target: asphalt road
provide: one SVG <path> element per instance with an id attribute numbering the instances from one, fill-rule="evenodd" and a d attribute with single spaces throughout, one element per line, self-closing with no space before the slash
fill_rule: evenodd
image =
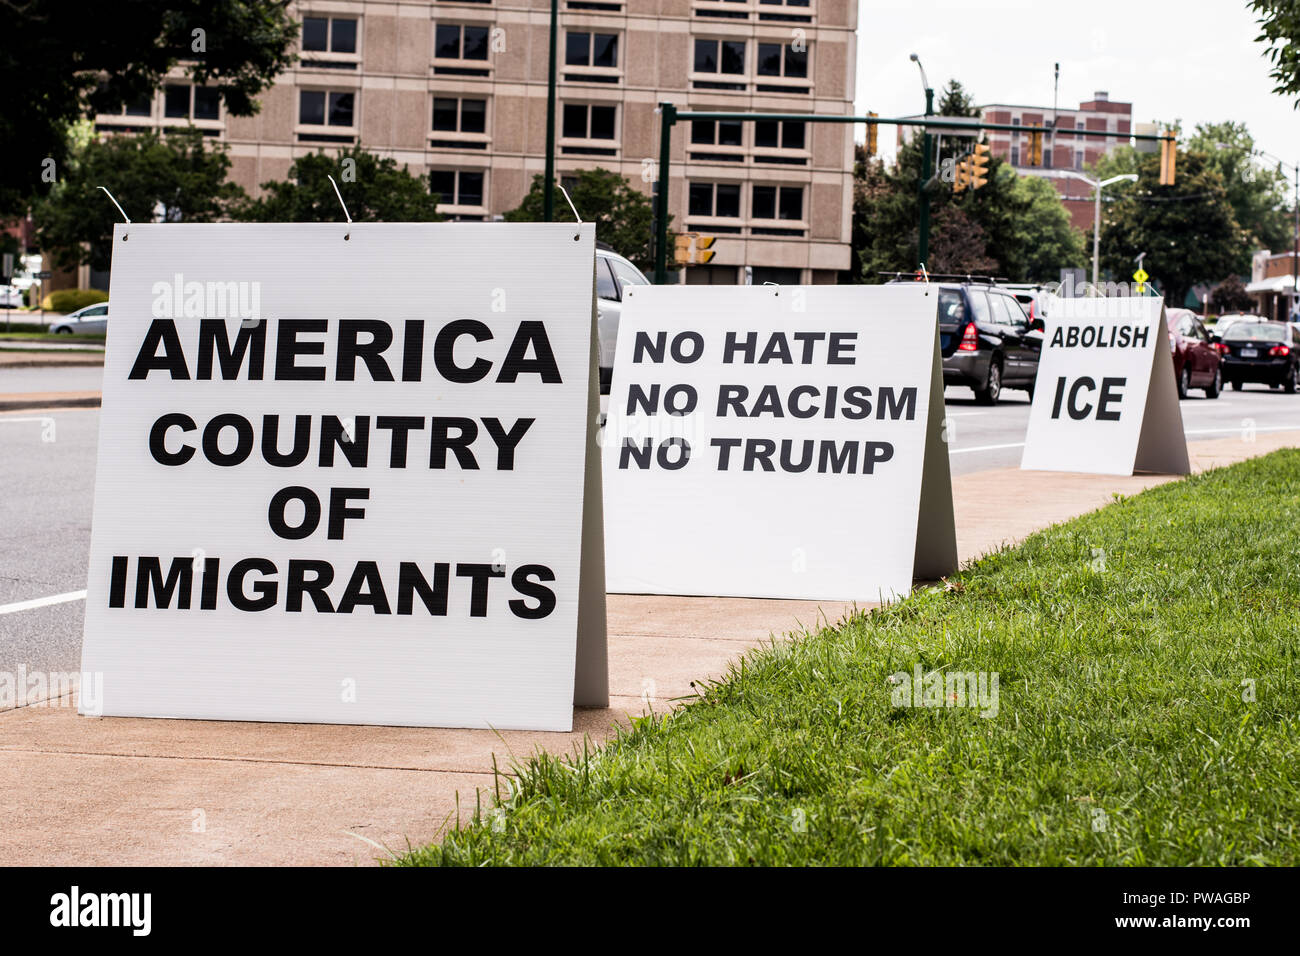
<path id="1" fill-rule="evenodd" d="M 83 590 L 88 556 L 99 410 L 69 409 L 46 413 L 0 413 L 0 672 L 15 672 L 20 664 L 29 670 L 72 671 L 79 667 L 84 601 L 76 599 L 13 611 L 12 604 L 60 597 Z M 1024 392 L 1008 391 L 1003 402 L 992 409 L 976 405 L 968 389 L 949 388 L 945 394 L 953 478 L 976 471 L 1019 466 L 1030 404 Z M 1189 441 L 1228 436 L 1252 424 L 1257 431 L 1300 429 L 1300 397 L 1249 385 L 1244 392 L 1227 391 L 1218 400 L 1205 400 L 1199 392 L 1180 404 Z M 30 390 L 50 391 L 74 386 L 46 384 L 46 379 Z M 61 369 L 46 372 L 82 372 L 86 369 Z"/>

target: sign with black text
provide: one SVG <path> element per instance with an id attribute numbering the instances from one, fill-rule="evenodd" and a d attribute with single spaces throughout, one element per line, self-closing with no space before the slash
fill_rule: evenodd
<path id="1" fill-rule="evenodd" d="M 1190 469 L 1162 300 L 1154 297 L 1062 298 L 1047 318 L 1021 469 L 1128 475 L 1140 471 L 1187 475 Z"/>
<path id="2" fill-rule="evenodd" d="M 594 227 L 553 224 L 355 224 L 119 225 L 114 234 L 111 329 L 107 347 L 82 667 L 103 676 L 102 715 L 570 730 L 573 703 L 605 704 L 607 689 L 594 326 Z"/>
<path id="3" fill-rule="evenodd" d="M 608 587 L 612 592 L 876 601 L 907 594 L 915 577 L 937 578 L 957 568 L 949 465 L 942 432 L 943 405 L 934 292 L 924 285 L 743 287 L 681 285 L 626 288 L 603 446 Z"/>

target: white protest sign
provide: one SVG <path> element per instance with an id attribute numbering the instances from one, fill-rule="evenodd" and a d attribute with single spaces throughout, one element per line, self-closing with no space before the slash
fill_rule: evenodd
<path id="1" fill-rule="evenodd" d="M 555 224 L 355 224 L 119 225 L 114 236 L 111 327 L 107 347 L 83 656 L 84 671 L 103 674 L 103 715 L 570 730 L 573 703 L 606 703 L 605 627 L 594 365 L 593 227 Z"/>
<path id="2" fill-rule="evenodd" d="M 1187 474 L 1190 468 L 1169 346 L 1163 302 L 1155 297 L 1061 298 L 1047 319 L 1021 468 L 1025 469 L 1128 475 L 1138 471 Z"/>
<path id="3" fill-rule="evenodd" d="M 603 450 L 608 588 L 614 592 L 876 601 L 908 593 L 915 577 L 936 578 L 956 569 L 956 554 L 948 456 L 941 432 L 943 407 L 936 320 L 936 295 L 924 286 L 733 287 L 684 285 L 625 289 Z"/>

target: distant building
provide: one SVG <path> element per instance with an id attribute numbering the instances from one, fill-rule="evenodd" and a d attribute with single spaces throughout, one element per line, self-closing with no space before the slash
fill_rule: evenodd
<path id="1" fill-rule="evenodd" d="M 1252 280 L 1247 286 L 1247 291 L 1255 301 L 1257 312 L 1268 318 L 1280 320 L 1295 312 L 1297 304 L 1295 277 L 1297 269 L 1297 252 L 1291 251 L 1275 254 L 1266 249 L 1255 253 L 1252 262 Z"/>
<path id="2" fill-rule="evenodd" d="M 990 131 L 988 139 L 992 154 L 1011 164 L 1021 174 L 1039 175 L 1052 180 L 1068 210 L 1075 226 L 1086 231 L 1092 229 L 1094 209 L 1092 190 L 1086 183 L 1060 174 L 1063 170 L 1082 171 L 1104 155 L 1129 142 L 1125 137 L 1107 138 L 1079 135 L 1079 131 L 1102 131 L 1124 134 L 1133 133 L 1132 103 L 1112 101 L 1107 91 L 1097 91 L 1092 100 L 1080 103 L 1078 109 L 992 104 L 981 107 L 980 117 L 986 123 L 1025 126 L 1045 126 L 1049 130 L 1044 135 L 1042 166 L 1030 166 L 1029 134 L 1004 131 Z"/>
<path id="3" fill-rule="evenodd" d="M 290 8 L 303 24 L 298 60 L 260 97 L 261 113 L 252 117 L 228 117 L 212 89 L 193 85 L 176 71 L 160 92 L 96 120 L 100 131 L 159 129 L 191 123 L 230 148 L 233 180 L 254 193 L 263 181 L 285 178 L 296 157 L 358 143 L 428 179 L 449 219 L 492 221 L 519 204 L 545 163 L 549 4 L 540 0 L 295 0 Z M 596 165 L 618 172 L 645 194 L 651 193 L 659 146 L 658 102 L 670 101 L 682 109 L 746 112 L 852 114 L 856 57 L 857 0 L 563 0 L 559 13 L 556 171 L 562 182 Z M 717 234 L 713 264 L 684 270 L 691 283 L 741 283 L 750 265 L 754 282 L 833 283 L 849 267 L 854 133 L 849 125 L 775 121 L 760 123 L 683 123 L 673 132 L 670 200 L 673 229 Z"/>

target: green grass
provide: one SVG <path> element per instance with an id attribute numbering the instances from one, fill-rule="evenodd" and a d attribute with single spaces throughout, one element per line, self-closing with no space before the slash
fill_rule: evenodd
<path id="1" fill-rule="evenodd" d="M 1300 630 L 1300 451 L 1288 450 L 1150 490 L 1035 535 L 900 603 L 752 653 L 670 716 L 642 718 L 616 740 L 582 758 L 535 757 L 497 780 L 502 812 L 483 804 L 472 823 L 397 861 L 406 864 L 992 864 L 1183 865 L 1300 863 L 1300 698 L 1296 667 Z M 921 668 L 998 673 L 999 711 L 989 719 L 972 709 L 891 707 L 889 674 Z M 1243 681 L 1254 681 L 1254 702 L 1248 701 Z"/>

